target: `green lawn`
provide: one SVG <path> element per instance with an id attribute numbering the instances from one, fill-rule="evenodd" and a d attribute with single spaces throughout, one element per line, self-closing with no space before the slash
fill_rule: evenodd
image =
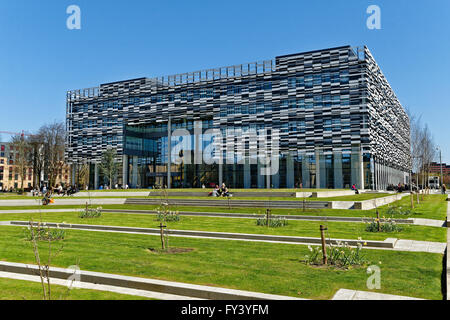
<path id="1" fill-rule="evenodd" d="M 338 289 L 342 288 L 368 291 L 366 284 L 368 275 L 365 268 L 356 268 L 348 270 L 339 270 L 307 266 L 301 261 L 309 251 L 307 246 L 299 245 L 170 237 L 169 243 L 172 247 L 193 248 L 192 252 L 177 254 L 157 254 L 148 252 L 148 248 L 157 248 L 161 245 L 159 237 L 142 235 L 68 230 L 63 251 L 54 260 L 53 266 L 65 268 L 76 263 L 78 259 L 82 270 L 95 271 L 192 283 L 306 298 L 321 299 L 330 299 Z M 364 250 L 367 259 L 381 267 L 382 289 L 377 292 L 431 299 L 442 299 L 441 286 L 442 261 L 443 256 L 439 254 L 398 252 L 379 250 Z M 35 263 L 30 243 L 24 240 L 22 228 L 12 227 L 0 227 L 2 235 L 0 239 L 1 259 L 5 261 L 25 263 Z M 46 243 L 40 243 L 41 259 L 46 259 Z"/>
<path id="2" fill-rule="evenodd" d="M 68 290 L 68 287 L 57 285 L 51 285 L 51 290 L 52 300 L 151 300 L 144 297 L 120 294 L 112 292 L 83 289 L 76 289 Z M 0 286 L 1 290 L 0 297 L 1 300 L 41 300 L 43 299 L 41 283 L 38 283 L 29 281 L 19 280 L 0 278 Z"/>
<path id="3" fill-rule="evenodd" d="M 313 237 L 320 237 L 319 226 L 325 222 L 307 221 L 289 221 L 288 226 L 277 228 L 269 228 L 256 225 L 256 219 L 217 218 L 209 217 L 204 217 L 182 216 L 179 222 L 166 222 L 169 229 L 209 231 L 223 232 L 278 235 L 283 235 Z M 379 240 L 383 241 L 387 238 L 396 238 L 425 241 L 446 242 L 446 229 L 442 228 L 411 225 L 402 225 L 403 229 L 401 232 L 381 233 L 365 232 L 365 223 L 331 222 L 326 222 L 328 229 L 327 237 L 343 239 L 357 239 L 359 236 L 366 240 Z M 144 214 L 140 215 L 113 213 L 103 213 L 102 218 L 88 219 L 83 219 L 79 218 L 77 213 L 43 213 L 29 214 L 4 214 L 0 215 L 0 220 L 5 221 L 28 221 L 32 218 L 37 221 L 60 223 L 64 222 L 68 223 L 81 224 L 124 226 L 148 228 L 156 228 L 159 224 L 155 215 L 148 215 Z"/>

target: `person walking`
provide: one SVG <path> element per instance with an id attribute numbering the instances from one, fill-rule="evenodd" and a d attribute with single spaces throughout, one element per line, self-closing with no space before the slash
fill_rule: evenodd
<path id="1" fill-rule="evenodd" d="M 444 183 L 442 186 L 442 194 L 446 194 L 446 186 Z"/>

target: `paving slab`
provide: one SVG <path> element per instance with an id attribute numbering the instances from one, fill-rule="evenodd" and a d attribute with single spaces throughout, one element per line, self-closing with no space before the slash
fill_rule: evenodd
<path id="1" fill-rule="evenodd" d="M 404 251 L 416 252 L 420 252 L 437 253 L 444 254 L 446 249 L 447 245 L 446 243 L 433 242 L 423 241 L 412 240 L 408 240 L 398 239 L 394 246 L 394 249 Z"/>
<path id="2" fill-rule="evenodd" d="M 446 221 L 442 220 L 426 219 L 418 218 L 414 218 L 413 220 L 415 225 L 427 226 L 436 227 L 445 227 L 446 225 Z"/>
<path id="3" fill-rule="evenodd" d="M 331 300 L 425 300 L 421 299 L 412 297 L 402 296 L 388 294 L 376 293 L 378 292 L 361 291 L 344 289 L 340 289 Z"/>

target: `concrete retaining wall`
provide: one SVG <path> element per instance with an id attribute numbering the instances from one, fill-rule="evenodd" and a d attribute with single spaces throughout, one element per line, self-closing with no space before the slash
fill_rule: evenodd
<path id="1" fill-rule="evenodd" d="M 355 202 L 354 205 L 354 209 L 361 210 L 369 210 L 374 209 L 381 206 L 389 204 L 402 199 L 403 197 L 411 195 L 408 193 L 400 193 L 402 194 L 397 194 L 390 196 L 368 200 Z"/>
<path id="2" fill-rule="evenodd" d="M 149 196 L 150 192 L 136 192 L 128 191 L 130 192 L 125 191 L 111 192 L 98 192 L 92 191 L 94 192 L 80 192 L 75 194 L 74 197 L 122 197 L 127 198 L 125 197 L 142 196 Z"/>
<path id="3" fill-rule="evenodd" d="M 198 285 L 160 280 L 127 276 L 79 270 L 75 273 L 79 276 L 79 281 L 83 282 L 120 287 L 164 293 L 203 299 L 219 300 L 303 300 L 293 297 L 267 294 L 216 287 Z M 0 261 L 0 271 L 7 272 L 30 275 L 39 275 L 38 266 Z M 51 267 L 49 272 L 50 278 L 63 279 L 65 280 L 74 275 L 74 270 Z"/>
<path id="4" fill-rule="evenodd" d="M 283 218 L 287 220 L 314 221 L 325 221 L 348 222 L 360 222 L 360 223 L 372 221 L 372 218 L 360 217 L 350 217 L 328 216 L 319 216 L 297 215 L 274 215 L 271 217 Z M 267 216 L 260 214 L 252 214 L 232 213 L 210 212 L 202 212 L 182 211 L 178 211 L 178 215 L 191 216 L 216 217 L 235 218 L 242 218 L 253 219 L 264 218 Z M 140 214 L 148 214 L 155 215 L 158 213 L 155 211 L 133 210 L 111 209 L 103 209 L 102 212 L 109 213 L 117 213 Z M 413 224 L 415 220 L 411 219 L 391 219 L 393 222 L 401 224 Z"/>
<path id="5" fill-rule="evenodd" d="M 341 191 L 328 191 L 312 192 L 312 198 L 322 198 L 333 197 L 350 196 L 355 195 L 355 191 L 349 190 L 345 190 Z"/>

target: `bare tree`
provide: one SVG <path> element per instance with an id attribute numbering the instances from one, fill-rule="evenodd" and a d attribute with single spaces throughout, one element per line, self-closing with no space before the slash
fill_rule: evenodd
<path id="1" fill-rule="evenodd" d="M 40 129 L 38 134 L 42 136 L 43 146 L 43 152 L 45 161 L 44 164 L 44 171 L 46 175 L 49 182 L 49 188 L 55 185 L 57 176 L 59 172 L 64 166 L 64 153 L 65 131 L 64 123 L 60 122 L 54 122 L 53 124 L 44 125 Z"/>
<path id="2" fill-rule="evenodd" d="M 110 189 L 112 189 L 112 187 L 113 181 L 117 173 L 118 169 L 118 163 L 116 159 L 117 157 L 117 153 L 115 149 L 110 148 L 103 152 L 101 161 L 100 165 L 100 169 L 104 175 L 108 178 Z"/>
<path id="3" fill-rule="evenodd" d="M 80 163 L 76 165 L 76 173 L 75 177 L 77 185 L 83 189 L 84 190 L 88 184 L 89 182 L 89 165 L 86 163 Z"/>
<path id="4" fill-rule="evenodd" d="M 30 163 L 30 158 L 29 154 L 30 146 L 24 136 L 14 136 L 12 140 L 11 144 L 15 153 L 14 164 L 18 174 L 21 181 L 21 192 L 23 192 L 24 186 L 24 180 L 26 179 L 27 171 L 30 167 L 31 161 Z"/>
<path id="5" fill-rule="evenodd" d="M 30 146 L 30 159 L 33 170 L 33 187 L 36 188 L 40 187 L 40 178 L 44 169 L 44 147 L 43 138 L 41 134 L 35 134 L 37 135 L 32 135 L 28 138 L 28 142 Z"/>

